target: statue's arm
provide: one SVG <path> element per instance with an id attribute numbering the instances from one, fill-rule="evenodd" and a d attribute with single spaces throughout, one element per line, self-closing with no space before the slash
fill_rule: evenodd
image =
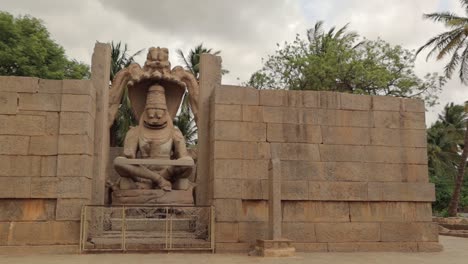
<path id="1" fill-rule="evenodd" d="M 185 139 L 183 135 L 180 130 L 176 127 L 175 126 L 174 137 L 174 157 L 178 159 L 183 158 L 191 158 L 189 154 L 188 153 L 186 146 Z"/>
<path id="2" fill-rule="evenodd" d="M 128 131 L 125 138 L 124 145 L 124 156 L 131 159 L 136 158 L 136 155 L 138 147 L 138 137 L 139 135 L 138 130 L 139 132 L 138 127 L 131 127 Z"/>

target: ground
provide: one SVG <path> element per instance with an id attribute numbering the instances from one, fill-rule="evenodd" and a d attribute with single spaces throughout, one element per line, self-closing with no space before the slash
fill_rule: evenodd
<path id="1" fill-rule="evenodd" d="M 58 264 L 93 263 L 107 264 L 150 263 L 180 264 L 191 263 L 221 263 L 226 264 L 249 263 L 259 263 L 266 264 L 271 263 L 306 264 L 333 263 L 361 264 L 370 263 L 376 264 L 387 263 L 409 264 L 420 263 L 429 264 L 431 263 L 438 264 L 442 263 L 447 264 L 467 263 L 468 255 L 468 239 L 464 238 L 441 236 L 440 240 L 444 247 L 444 251 L 439 253 L 396 253 L 392 252 L 384 253 L 298 253 L 296 257 L 290 258 L 270 258 L 250 257 L 246 255 L 237 254 L 177 254 L 173 253 L 169 254 L 98 254 L 76 255 L 47 255 L 25 256 L 0 256 L 0 264 L 6 263 L 11 264 L 29 263 L 40 264 Z"/>

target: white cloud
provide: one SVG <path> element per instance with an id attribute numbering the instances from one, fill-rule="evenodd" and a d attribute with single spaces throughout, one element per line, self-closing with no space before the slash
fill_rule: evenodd
<path id="1" fill-rule="evenodd" d="M 440 25 L 422 19 L 422 14 L 446 9 L 464 15 L 457 0 L 366 0 L 331 0 L 327 1 L 313 0 L 257 0 L 222 1 L 212 0 L 197 1 L 189 0 L 177 1 L 165 0 L 161 1 L 141 0 L 137 1 L 117 0 L 92 0 L 72 1 L 50 0 L 33 1 L 21 0 L 10 1 L 0 0 L 1 9 L 15 15 L 28 14 L 42 19 L 56 41 L 65 48 L 68 56 L 89 63 L 95 41 L 107 42 L 112 40 L 127 43 L 132 52 L 152 46 L 164 46 L 170 48 L 172 65 L 181 63 L 175 55 L 175 49 L 187 50 L 202 42 L 205 46 L 222 51 L 223 65 L 231 73 L 223 77 L 223 82 L 236 84 L 248 79 L 250 74 L 261 67 L 261 59 L 276 50 L 276 43 L 294 39 L 296 33 L 302 34 L 318 20 L 325 20 L 327 27 L 332 25 L 341 26 L 350 21 L 350 29 L 370 39 L 381 38 L 393 44 L 398 44 L 410 49 L 416 49 L 435 34 L 444 30 Z M 441 105 L 437 111 L 448 101 L 460 103 L 468 98 L 468 90 L 455 78 L 448 83 L 441 96 Z M 426 62 L 423 56 L 416 61 L 416 70 L 418 74 L 436 71 L 441 73 L 444 63 L 431 60 Z M 429 110 L 428 117 L 429 123 L 435 119 L 436 114 Z M 139 56 L 139 62 L 143 62 L 145 56 Z"/>

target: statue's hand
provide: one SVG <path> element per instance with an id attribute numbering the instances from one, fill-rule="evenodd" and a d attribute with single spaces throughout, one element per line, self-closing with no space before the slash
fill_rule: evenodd
<path id="1" fill-rule="evenodd" d="M 193 161 L 193 158 L 189 156 L 185 156 L 178 159 L 179 160 L 189 160 Z"/>
<path id="2" fill-rule="evenodd" d="M 135 159 L 136 157 L 135 153 L 129 152 L 124 151 L 124 156 L 129 159 Z"/>

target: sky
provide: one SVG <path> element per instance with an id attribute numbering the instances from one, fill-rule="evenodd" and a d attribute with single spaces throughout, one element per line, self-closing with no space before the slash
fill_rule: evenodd
<path id="1" fill-rule="evenodd" d="M 223 84 L 240 84 L 248 80 L 251 74 L 262 67 L 262 60 L 277 49 L 277 44 L 293 40 L 297 34 L 305 35 L 306 30 L 312 27 L 318 19 L 325 21 L 325 29 L 334 26 L 340 27 L 348 23 L 351 30 L 368 39 L 374 40 L 380 37 L 394 45 L 400 45 L 408 49 L 416 49 L 422 45 L 431 37 L 445 30 L 443 26 L 423 19 L 421 14 L 449 10 L 465 17 L 465 13 L 456 0 L 254 0 L 223 1 L 219 0 L 86 0 L 74 1 L 52 0 L 0 0 L 0 10 L 17 15 L 30 15 L 42 20 L 49 31 L 53 39 L 65 49 L 68 57 L 90 64 L 95 41 L 103 42 L 118 41 L 127 43 L 131 53 L 145 49 L 141 56 L 137 57 L 137 62 L 143 65 L 146 55 L 146 49 L 152 46 L 168 47 L 170 54 L 172 66 L 183 64 L 176 54 L 177 48 L 187 52 L 199 43 L 214 50 L 220 50 L 224 68 L 230 70 L 229 74 L 223 76 Z M 440 96 L 439 105 L 428 109 L 426 117 L 428 125 L 433 122 L 445 104 L 449 102 L 461 103 L 468 99 L 468 87 L 461 84 L 456 75 L 446 84 Z M 416 61 L 415 71 L 421 77 L 430 72 L 442 72 L 446 61 L 426 60 L 423 52 Z"/>

